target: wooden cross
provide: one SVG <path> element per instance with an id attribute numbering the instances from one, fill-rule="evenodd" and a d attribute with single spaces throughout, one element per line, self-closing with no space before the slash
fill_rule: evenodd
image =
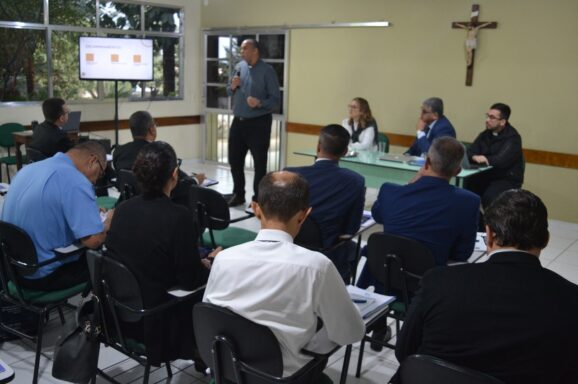
<path id="1" fill-rule="evenodd" d="M 472 7 L 471 17 L 469 22 L 452 22 L 452 28 L 457 29 L 465 29 L 467 32 L 467 37 L 465 43 L 467 58 L 466 86 L 471 86 L 473 79 L 474 58 L 477 45 L 477 34 L 480 29 L 497 29 L 497 22 L 478 22 L 479 10 L 479 4 L 473 4 Z"/>

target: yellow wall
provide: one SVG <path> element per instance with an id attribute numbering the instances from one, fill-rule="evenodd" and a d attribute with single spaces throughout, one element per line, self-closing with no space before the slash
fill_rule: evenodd
<path id="1" fill-rule="evenodd" d="M 356 1 L 336 0 L 208 0 L 208 5 L 202 7 L 203 27 L 250 26 L 389 20 L 393 26 L 385 29 L 330 29 L 294 30 L 290 33 L 289 94 L 288 121 L 323 125 L 340 121 L 346 115 L 346 105 L 353 96 L 362 96 L 369 100 L 381 130 L 396 133 L 413 134 L 421 101 L 431 95 L 444 98 L 447 115 L 456 127 L 459 139 L 470 141 L 484 128 L 484 114 L 493 102 L 506 102 L 513 108 L 511 122 L 522 134 L 524 148 L 577 154 L 578 137 L 575 111 L 578 105 L 578 44 L 574 41 L 578 33 L 578 24 L 574 20 L 578 12 L 578 2 L 573 0 L 480 0 L 481 21 L 498 21 L 498 29 L 480 31 L 476 55 L 473 87 L 465 87 L 465 31 L 451 29 L 451 21 L 468 21 L 472 2 L 453 0 L 360 0 Z M 578 222 L 578 196 L 571 187 L 578 178 L 578 171 L 528 164 L 525 187 L 540 195 L 545 200 L 552 218 Z M 315 138 L 297 134 L 288 134 L 288 154 L 298 148 L 315 145 Z M 301 161 L 289 154 L 287 164 L 294 165 Z"/>

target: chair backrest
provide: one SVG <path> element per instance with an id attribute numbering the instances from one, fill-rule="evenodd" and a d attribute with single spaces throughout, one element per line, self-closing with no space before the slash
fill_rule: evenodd
<path id="1" fill-rule="evenodd" d="M 300 231 L 294 239 L 294 243 L 298 245 L 314 251 L 319 251 L 323 250 L 323 236 L 319 225 L 316 220 L 309 215 L 305 220 L 302 225 Z"/>
<path id="2" fill-rule="evenodd" d="M 426 355 L 411 355 L 402 362 L 400 369 L 401 382 L 405 384 L 436 384 L 440 383 L 449 384 L 504 384 L 503 382 L 489 375 L 442 360 L 438 358 Z"/>
<path id="3" fill-rule="evenodd" d="M 14 146 L 14 139 L 12 134 L 15 132 L 20 132 L 25 130 L 24 126 L 18 123 L 7 123 L 0 125 L 0 146 L 7 148 Z"/>
<path id="4" fill-rule="evenodd" d="M 390 142 L 388 137 L 385 133 L 379 132 L 378 135 L 378 148 L 380 152 L 388 153 L 389 151 Z"/>
<path id="5" fill-rule="evenodd" d="M 230 216 L 229 207 L 223 195 L 216 191 L 211 189 L 193 185 L 191 188 L 191 201 L 197 204 L 198 219 L 200 228 L 208 228 L 212 230 L 222 230 L 227 228 L 230 223 Z"/>
<path id="6" fill-rule="evenodd" d="M 140 187 L 133 172 L 130 170 L 124 169 L 120 169 L 117 173 L 117 185 L 121 195 L 119 200 L 122 201 L 127 200 L 141 193 Z"/>
<path id="7" fill-rule="evenodd" d="M 0 221 L 0 242 L 2 250 L 10 263 L 15 269 L 19 276 L 24 276 L 33 274 L 37 269 L 37 267 L 32 267 L 38 264 L 36 249 L 33 242 L 28 233 L 19 227 L 10 223 Z"/>
<path id="8" fill-rule="evenodd" d="M 425 272 L 435 266 L 435 260 L 431 252 L 426 246 L 415 240 L 402 237 L 386 233 L 373 233 L 368 240 L 367 257 L 370 270 L 373 276 L 384 285 L 387 293 L 396 295 L 403 294 L 403 302 L 408 305 L 419 284 L 419 281 Z"/>
<path id="9" fill-rule="evenodd" d="M 244 373 L 243 364 L 280 378 L 283 372 L 283 362 L 279 344 L 274 334 L 268 327 L 257 324 L 225 308 L 207 303 L 199 303 L 194 306 L 193 313 L 193 320 L 196 342 L 203 361 L 211 368 L 215 375 L 233 382 L 249 384 L 267 382 Z M 242 381 L 238 380 L 239 374 L 243 377 Z M 236 365 L 234 359 L 241 364 Z"/>
<path id="10" fill-rule="evenodd" d="M 29 163 L 31 163 L 43 160 L 47 158 L 47 157 L 44 153 L 37 149 L 32 147 L 26 147 L 26 151 L 28 162 Z"/>

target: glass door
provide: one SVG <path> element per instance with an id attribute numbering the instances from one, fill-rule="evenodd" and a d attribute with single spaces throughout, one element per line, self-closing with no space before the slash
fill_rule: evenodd
<path id="1" fill-rule="evenodd" d="M 205 32 L 204 83 L 204 137 L 205 145 L 202 159 L 228 165 L 228 140 L 229 130 L 233 119 L 231 99 L 226 92 L 226 86 L 234 67 L 240 60 L 240 46 L 244 39 L 251 38 L 255 39 L 259 42 L 261 49 L 261 58 L 273 67 L 278 77 L 281 95 L 281 104 L 279 110 L 273 116 L 267 171 L 281 170 L 285 165 L 285 142 L 286 138 L 285 125 L 287 70 L 286 62 L 288 49 L 287 38 L 287 31 L 276 31 L 264 33 L 252 33 L 249 30 L 234 34 L 224 31 L 217 31 Z M 252 157 L 248 154 L 245 163 L 247 169 L 253 169 Z"/>

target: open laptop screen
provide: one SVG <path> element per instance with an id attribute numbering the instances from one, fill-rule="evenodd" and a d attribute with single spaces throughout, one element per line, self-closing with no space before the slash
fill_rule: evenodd
<path id="1" fill-rule="evenodd" d="M 79 130 L 80 123 L 81 113 L 80 111 L 73 111 L 69 113 L 68 120 L 62 128 L 63 131 L 70 132 L 78 132 Z"/>

